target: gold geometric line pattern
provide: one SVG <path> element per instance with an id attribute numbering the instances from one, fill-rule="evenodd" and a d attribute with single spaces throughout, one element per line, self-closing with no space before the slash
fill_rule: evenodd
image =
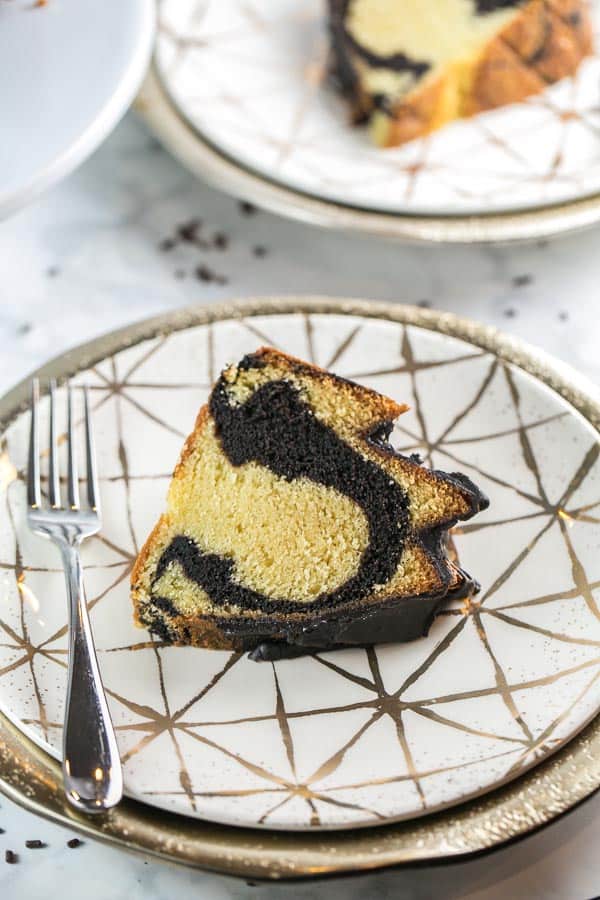
<path id="1" fill-rule="evenodd" d="M 492 662 L 494 669 L 494 674 L 499 693 L 509 712 L 519 726 L 528 741 L 532 742 L 533 738 L 532 733 L 523 716 L 518 709 L 512 693 L 509 689 L 506 675 L 494 651 L 491 646 L 487 633 L 483 624 L 478 610 L 473 613 L 473 617 L 477 633 L 486 651 Z"/>
<path id="2" fill-rule="evenodd" d="M 445 469 L 449 458 L 465 472 L 481 475 L 492 493 L 501 491 L 526 507 L 517 514 L 494 516 L 492 510 L 457 530 L 459 543 L 474 540 L 483 530 L 498 537 L 516 523 L 533 528 L 471 603 L 443 610 L 433 634 L 409 671 L 398 675 L 378 648 L 353 651 L 354 666 L 347 653 L 317 654 L 308 660 L 271 664 L 274 706 L 264 713 L 254 708 L 251 694 L 235 715 L 227 715 L 229 691 L 240 691 L 239 672 L 251 681 L 256 667 L 239 654 L 206 655 L 217 663 L 216 671 L 196 682 L 190 669 L 187 697 L 173 704 L 170 694 L 172 655 L 183 653 L 143 634 L 129 643 L 116 633 L 99 646 L 99 659 L 143 659 L 144 680 L 157 679 L 151 702 L 135 699 L 135 686 L 107 682 L 127 778 L 135 791 L 136 772 L 159 737 L 168 737 L 174 782 L 136 791 L 170 807 L 202 815 L 231 816 L 268 824 L 284 823 L 293 798 L 306 809 L 304 825 L 313 828 L 332 822 L 383 821 L 396 813 L 379 789 L 413 791 L 399 802 L 412 804 L 413 811 L 433 808 L 438 780 L 489 765 L 492 781 L 518 772 L 557 746 L 574 714 L 597 687 L 600 670 L 600 631 L 575 635 L 549 618 L 526 620 L 519 617 L 577 602 L 597 621 L 595 593 L 600 587 L 600 577 L 589 578 L 579 545 L 579 528 L 593 529 L 598 489 L 586 485 L 597 468 L 600 444 L 594 439 L 572 454 L 572 471 L 565 470 L 559 499 L 550 495 L 534 437 L 543 429 L 569 428 L 570 414 L 563 409 L 525 417 L 519 373 L 485 352 L 469 352 L 450 342 L 446 356 L 422 359 L 424 336 L 412 327 L 389 325 L 397 331 L 396 360 L 382 358 L 379 370 L 363 368 L 364 379 L 385 375 L 399 400 L 412 400 L 413 412 L 397 433 L 410 435 L 411 448 Z M 128 407 L 142 414 L 150 429 L 178 433 L 162 416 L 160 396 L 196 387 L 203 399 L 208 387 L 188 377 L 169 385 L 154 362 L 176 337 L 155 340 L 128 366 L 116 355 L 105 361 L 109 377 L 96 365 L 95 409 L 109 405 L 115 420 L 110 444 L 120 473 L 103 479 L 119 488 L 126 528 L 119 539 L 108 529 L 96 543 L 107 557 L 97 564 L 91 544 L 88 578 L 103 576 L 88 600 L 94 620 L 126 584 L 142 533 L 131 488 L 141 476 L 149 488 L 168 475 L 137 474 L 128 443 Z M 37 659 L 64 673 L 66 625 L 62 624 L 33 639 L 29 623 L 38 616 L 28 599 L 29 582 L 60 569 L 34 565 L 23 557 L 15 514 L 25 474 L 17 464 L 4 493 L 14 537 L 13 555 L 0 560 L 0 567 L 15 578 L 10 619 L 0 613 L 0 696 L 10 689 L 6 680 L 27 668 L 37 714 L 23 713 L 23 724 L 39 729 L 46 741 L 57 741 L 62 727 L 44 703 L 47 684 L 40 684 L 35 667 Z M 274 344 L 347 374 L 359 342 L 369 338 L 369 319 L 332 332 L 337 340 L 326 342 L 326 359 L 320 358 L 320 331 L 328 328 L 326 316 L 295 315 L 286 331 L 280 319 L 236 322 L 251 351 L 259 342 Z M 512 594 L 508 588 L 549 533 L 563 542 L 571 583 L 556 590 Z M 577 652 L 551 668 L 508 677 L 505 644 L 498 644 L 491 625 Z M 339 701 L 297 709 L 289 695 L 288 666 L 309 666 L 317 685 L 320 671 L 342 687 Z M 465 646 L 475 640 L 482 654 L 477 667 L 491 666 L 491 681 L 470 687 L 437 679 L 435 693 L 427 689 L 433 673 L 456 663 L 455 647 Z M 435 431 L 422 395 L 422 379 L 451 377 L 461 371 L 457 410 Z M 387 771 L 357 779 L 363 746 L 376 726 L 389 722 L 395 741 Z M 561 686 L 567 701 L 541 729 L 533 727 L 519 700 L 527 691 Z M 423 765 L 420 728 L 432 728 L 464 743 L 466 757 L 436 765 Z M 487 469 L 485 448 L 507 441 L 519 456 L 524 487 Z M 255 759 L 249 728 L 276 727 L 289 774 L 278 763 Z M 232 782 L 206 779 L 190 746 L 227 761 L 237 774 Z M 478 410 L 494 392 L 502 391 L 514 423 L 493 429 Z M 315 721 L 327 729 L 345 721 L 335 748 L 322 753 L 318 744 L 303 737 L 303 724 Z M 499 701 L 506 711 L 505 723 L 468 715 L 469 703 Z M 204 327 L 208 375 L 214 378 L 219 324 Z M 240 813 L 219 813 L 214 803 L 243 803 L 261 803 Z M 223 704 L 223 716 L 214 716 L 215 704 Z M 9 549 L 0 543 L 0 557 Z"/>
<path id="3" fill-rule="evenodd" d="M 583 688 L 575 697 L 569 705 L 555 718 L 550 723 L 532 743 L 526 752 L 525 751 L 517 758 L 508 771 L 508 774 L 516 773 L 523 765 L 528 756 L 542 755 L 539 753 L 549 746 L 551 736 L 562 722 L 568 718 L 574 708 L 589 691 L 596 682 L 600 676 L 600 671 L 596 671 L 586 683 Z"/>

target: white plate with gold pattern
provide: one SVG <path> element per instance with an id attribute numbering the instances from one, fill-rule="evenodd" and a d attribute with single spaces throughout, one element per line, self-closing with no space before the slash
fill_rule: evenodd
<path id="1" fill-rule="evenodd" d="M 574 78 L 564 80 L 527 101 L 457 122 L 427 137 L 387 151 L 372 146 L 364 129 L 350 126 L 347 105 L 328 81 L 329 53 L 323 0 L 275 0 L 267 6 L 234 0 L 212 3 L 201 0 L 163 0 L 160 7 L 154 72 L 178 112 L 200 139 L 237 165 L 273 183 L 320 201 L 396 216 L 477 216 L 529 210 L 577 201 L 600 193 L 600 110 L 597 100 L 600 60 L 596 55 L 584 61 Z M 594 19 L 600 20 L 600 2 L 593 0 Z"/>
<path id="2" fill-rule="evenodd" d="M 85 577 L 99 658 L 124 765 L 126 794 L 146 803 L 189 816 L 251 827 L 309 830 L 375 825 L 414 817 L 458 803 L 511 780 L 565 745 L 600 708 L 600 443 L 595 427 L 544 381 L 478 345 L 429 328 L 423 313 L 418 326 L 334 303 L 317 307 L 289 302 L 259 315 L 238 306 L 210 322 L 164 327 L 134 342 L 126 338 L 108 355 L 80 354 L 76 380 L 91 385 L 98 445 L 104 515 L 103 532 L 84 546 Z M 127 580 L 137 551 L 163 507 L 169 478 L 183 441 L 216 373 L 228 362 L 266 342 L 410 403 L 412 410 L 399 420 L 392 442 L 405 453 L 418 451 L 437 468 L 465 471 L 490 496 L 491 508 L 461 528 L 455 539 L 463 565 L 481 581 L 482 591 L 474 602 L 447 607 L 435 621 L 428 637 L 409 644 L 345 650 L 262 665 L 236 654 L 167 646 L 133 626 Z M 0 709 L 26 734 L 56 757 L 59 753 L 65 689 L 66 613 L 62 571 L 53 547 L 28 533 L 24 520 L 28 414 L 20 412 L 6 425 L 0 459 Z M 67 358 L 53 370 L 66 375 L 71 364 Z"/>

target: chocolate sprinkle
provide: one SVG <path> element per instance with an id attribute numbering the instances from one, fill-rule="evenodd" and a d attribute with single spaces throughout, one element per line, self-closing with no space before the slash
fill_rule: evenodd
<path id="1" fill-rule="evenodd" d="M 8 848 L 5 852 L 5 859 L 6 863 L 10 864 L 14 864 L 18 862 L 18 858 L 17 854 L 13 851 Z"/>
<path id="2" fill-rule="evenodd" d="M 197 241 L 202 224 L 201 219 L 193 219 L 188 222 L 182 224 L 177 227 L 177 236 L 184 242 L 194 243 Z"/>
<path id="3" fill-rule="evenodd" d="M 226 250 L 229 244 L 229 239 L 227 235 L 222 232 L 217 232 L 213 238 L 213 243 L 215 247 L 220 250 Z"/>
<path id="4" fill-rule="evenodd" d="M 195 271 L 198 279 L 207 282 L 211 282 L 214 280 L 215 276 L 212 270 L 205 265 L 202 265 L 197 267 Z"/>
<path id="5" fill-rule="evenodd" d="M 37 849 L 46 847 L 46 844 L 42 840 L 38 839 L 33 839 L 29 840 L 26 840 L 25 843 L 26 848 L 31 849 Z"/>
<path id="6" fill-rule="evenodd" d="M 512 282 L 513 287 L 523 287 L 527 286 L 533 282 L 533 277 L 529 274 L 524 274 L 513 277 Z"/>
<path id="7" fill-rule="evenodd" d="M 78 838 L 75 837 L 67 841 L 67 846 L 70 848 L 76 848 L 82 845 L 84 843 Z"/>
<path id="8" fill-rule="evenodd" d="M 255 214 L 257 211 L 257 207 L 251 203 L 247 201 L 239 201 L 239 209 L 242 214 L 249 216 Z"/>
<path id="9" fill-rule="evenodd" d="M 204 264 L 199 266 L 195 270 L 195 275 L 200 280 L 207 283 L 214 282 L 222 285 L 227 283 L 228 279 L 224 276 L 217 273 Z"/>

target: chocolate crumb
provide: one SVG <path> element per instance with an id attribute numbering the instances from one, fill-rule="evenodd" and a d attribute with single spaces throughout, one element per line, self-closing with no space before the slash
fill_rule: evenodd
<path id="1" fill-rule="evenodd" d="M 5 861 L 9 864 L 13 864 L 17 863 L 18 859 L 17 854 L 13 851 L 8 848 L 5 852 Z"/>
<path id="2" fill-rule="evenodd" d="M 199 239 L 199 232 L 202 226 L 202 223 L 200 219 L 193 219 L 188 222 L 179 225 L 176 232 L 178 237 L 185 242 L 194 243 Z"/>
<path id="3" fill-rule="evenodd" d="M 517 315 L 517 309 L 511 307 L 504 310 L 504 316 L 507 318 L 515 318 Z"/>
<path id="4" fill-rule="evenodd" d="M 524 274 L 522 275 L 514 276 L 512 279 L 512 283 L 513 287 L 525 287 L 533 282 L 533 276 L 529 274 Z"/>
<path id="5" fill-rule="evenodd" d="M 268 252 L 267 248 L 262 245 L 257 245 L 253 247 L 253 253 L 255 257 L 262 258 L 266 256 Z"/>
<path id="6" fill-rule="evenodd" d="M 159 249 L 164 252 L 167 252 L 175 248 L 176 244 L 175 240 L 171 238 L 166 238 L 159 243 Z"/>
<path id="7" fill-rule="evenodd" d="M 195 270 L 196 277 L 200 280 L 207 283 L 214 282 L 222 285 L 228 283 L 228 279 L 224 276 L 217 273 L 205 265 L 200 265 Z"/>
<path id="8" fill-rule="evenodd" d="M 216 232 L 213 238 L 213 243 L 216 249 L 224 250 L 227 249 L 229 242 L 229 238 L 225 233 L 221 232 Z"/>
<path id="9" fill-rule="evenodd" d="M 419 307 L 427 309 L 431 307 L 431 301 L 424 299 L 417 302 Z"/>
<path id="10" fill-rule="evenodd" d="M 83 843 L 80 839 L 75 837 L 67 841 L 67 846 L 70 848 L 76 848 L 82 845 Z"/>
<path id="11" fill-rule="evenodd" d="M 196 267 L 195 273 L 197 278 L 202 281 L 207 282 L 212 282 L 215 278 L 215 273 L 211 269 L 204 265 Z"/>
<path id="12" fill-rule="evenodd" d="M 559 312 L 558 317 L 560 321 L 566 321 L 570 318 L 568 312 L 563 310 Z"/>
<path id="13" fill-rule="evenodd" d="M 254 214 L 257 212 L 257 208 L 251 203 L 247 201 L 239 201 L 239 209 L 242 214 L 249 216 Z"/>

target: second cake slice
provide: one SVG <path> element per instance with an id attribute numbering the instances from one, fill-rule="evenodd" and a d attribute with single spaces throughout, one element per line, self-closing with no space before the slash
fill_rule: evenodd
<path id="1" fill-rule="evenodd" d="M 351 101 L 356 119 L 369 119 L 374 140 L 382 146 L 395 146 L 422 136 L 454 120 L 522 100 L 575 71 L 583 58 L 592 52 L 592 30 L 588 0 L 329 0 L 330 22 L 335 69 L 340 85 Z"/>

